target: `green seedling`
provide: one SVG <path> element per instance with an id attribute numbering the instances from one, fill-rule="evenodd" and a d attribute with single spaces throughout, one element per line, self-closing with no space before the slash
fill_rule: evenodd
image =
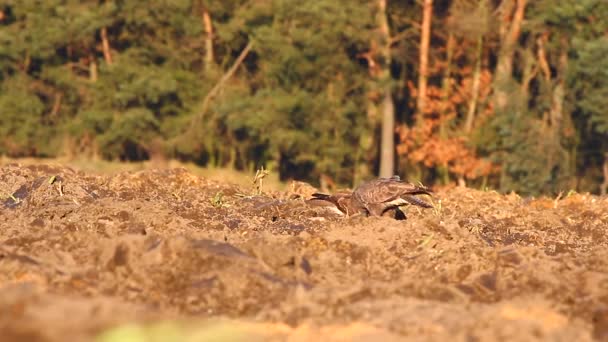
<path id="1" fill-rule="evenodd" d="M 220 191 L 216 193 L 214 197 L 210 200 L 212 205 L 216 208 L 220 208 L 224 206 L 223 196 L 223 192 L 221 191 Z"/>
<path id="2" fill-rule="evenodd" d="M 12 193 L 5 192 L 5 195 L 6 197 L 11 199 L 16 204 L 20 203 L 21 201 L 20 199 L 15 197 Z M 0 192 L 0 194 L 2 193 L 4 192 Z"/>
<path id="3" fill-rule="evenodd" d="M 60 196 L 64 196 L 63 188 L 63 184 L 62 181 L 59 181 L 57 186 L 57 190 Z"/>
<path id="4" fill-rule="evenodd" d="M 424 239 L 418 246 L 418 248 L 422 248 L 430 243 L 434 237 L 434 233 L 432 233 Z"/>
<path id="5" fill-rule="evenodd" d="M 9 198 L 11 198 L 14 202 L 16 204 L 20 203 L 21 200 L 18 198 L 17 198 L 13 196 L 15 195 L 11 194 L 10 193 Z"/>
<path id="6" fill-rule="evenodd" d="M 242 198 L 252 198 L 252 195 L 244 193 L 245 192 L 238 192 L 234 195 L 237 197 Z"/>
<path id="7" fill-rule="evenodd" d="M 21 199 L 20 199 L 16 197 L 12 194 L 8 194 L 8 196 L 5 196 L 13 200 L 14 203 L 17 204 L 21 203 Z"/>
<path id="8" fill-rule="evenodd" d="M 472 225 L 473 226 L 468 227 L 469 232 L 475 235 L 481 235 L 481 234 L 483 231 L 483 227 L 480 226 L 476 224 Z"/>
<path id="9" fill-rule="evenodd" d="M 269 175 L 269 171 L 264 169 L 263 165 L 261 168 L 257 170 L 253 180 L 253 183 L 256 187 L 256 191 L 257 195 L 261 195 L 263 190 L 263 179 L 267 176 Z"/>
<path id="10" fill-rule="evenodd" d="M 558 205 L 560 200 L 561 200 L 563 195 L 563 191 L 560 191 L 556 198 L 554 199 L 553 203 L 553 207 L 556 208 L 557 208 Z"/>
<path id="11" fill-rule="evenodd" d="M 58 192 L 60 196 L 64 196 L 63 188 L 63 184 L 61 180 L 59 180 L 57 184 L 56 189 Z M 54 175 L 50 177 L 48 181 L 48 184 L 51 185 L 55 184 L 57 180 L 57 176 Z"/>
<path id="12" fill-rule="evenodd" d="M 433 213 L 437 216 L 441 216 L 442 212 L 442 200 L 438 200 L 437 203 L 433 203 Z"/>

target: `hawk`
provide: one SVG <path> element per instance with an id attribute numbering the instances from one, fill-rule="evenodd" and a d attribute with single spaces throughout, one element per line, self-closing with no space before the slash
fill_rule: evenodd
<path id="1" fill-rule="evenodd" d="M 316 203 L 320 202 L 325 203 L 331 203 L 333 211 L 341 215 L 351 216 L 358 214 L 366 214 L 366 208 L 356 201 L 354 201 L 352 196 L 352 192 L 347 190 L 342 190 L 330 195 L 322 193 L 314 193 L 308 203 Z"/>
<path id="2" fill-rule="evenodd" d="M 313 198 L 309 200 L 309 203 L 327 202 L 331 203 L 332 209 L 339 214 L 349 216 L 360 214 L 371 216 L 381 216 L 386 212 L 394 210 L 398 211 L 398 207 L 407 204 L 417 205 L 426 208 L 433 207 L 430 204 L 414 196 L 422 194 L 431 195 L 431 190 L 423 186 L 419 186 L 409 183 L 401 181 L 397 175 L 390 178 L 379 178 L 365 183 L 356 188 L 353 192 L 347 191 L 340 191 L 332 195 L 320 193 L 313 193 Z"/>
<path id="3" fill-rule="evenodd" d="M 406 204 L 410 204 L 430 209 L 432 205 L 414 196 L 423 194 L 432 196 L 431 190 L 426 187 L 402 181 L 398 176 L 388 178 L 378 178 L 362 184 L 354 190 L 352 197 L 352 201 L 365 208 L 370 216 L 381 216 L 386 211 Z"/>

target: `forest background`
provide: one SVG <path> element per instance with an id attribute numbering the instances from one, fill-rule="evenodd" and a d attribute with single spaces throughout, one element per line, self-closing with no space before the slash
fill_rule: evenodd
<path id="1" fill-rule="evenodd" d="M 370 177 L 398 174 L 407 179 L 438 185 L 458 184 L 530 194 L 549 193 L 572 190 L 605 193 L 608 183 L 608 0 L 116 0 L 8 0 L 0 4 L 0 155 L 11 157 L 79 157 L 129 161 L 170 158 L 206 166 L 252 171 L 262 166 L 279 173 L 281 178 L 350 186 Z"/>

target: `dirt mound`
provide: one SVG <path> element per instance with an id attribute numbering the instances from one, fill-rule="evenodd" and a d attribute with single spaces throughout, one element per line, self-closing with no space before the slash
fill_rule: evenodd
<path id="1" fill-rule="evenodd" d="M 145 171 L 107 176 L 89 175 L 63 167 L 9 165 L 0 169 L 0 334 L 9 340 L 60 341 L 68 335 L 83 342 L 118 324 L 132 322 L 154 322 L 160 319 L 229 319 L 253 326 L 272 323 L 276 329 L 271 335 L 245 328 L 245 335 L 296 341 L 344 336 L 348 341 L 369 338 L 431 340 L 454 338 L 458 340 L 600 340 L 608 338 L 608 198 L 573 193 L 558 199 L 537 199 L 457 188 L 436 194 L 434 209 L 407 208 L 407 220 L 399 221 L 388 218 L 339 218 L 288 194 L 254 195 L 252 190 L 199 178 L 182 169 Z"/>

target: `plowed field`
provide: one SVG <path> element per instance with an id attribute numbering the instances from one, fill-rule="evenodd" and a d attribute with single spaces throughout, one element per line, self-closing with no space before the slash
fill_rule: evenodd
<path id="1" fill-rule="evenodd" d="M 214 335 L 220 341 L 274 340 L 279 341 L 355 341 L 384 340 L 524 341 L 539 340 L 572 341 L 608 340 L 608 198 L 579 194 L 565 194 L 560 198 L 530 198 L 459 188 L 437 192 L 434 209 L 406 208 L 407 220 L 362 217 L 342 218 L 306 204 L 296 193 L 268 192 L 258 196 L 250 189 L 197 177 L 182 169 L 155 170 L 107 175 L 88 174 L 57 166 L 11 164 L 0 168 L 0 331 L 1 341 L 142 341 L 146 340 L 207 341 Z"/>

